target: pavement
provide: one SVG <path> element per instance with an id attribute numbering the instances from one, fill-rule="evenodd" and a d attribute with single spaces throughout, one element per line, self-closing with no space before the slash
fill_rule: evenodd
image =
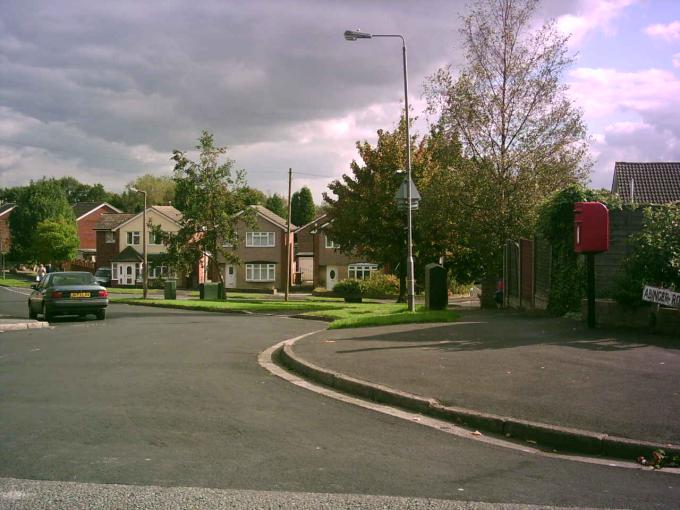
<path id="1" fill-rule="evenodd" d="M 568 319 L 539 317 L 508 311 L 469 310 L 462 310 L 460 322 L 445 324 L 407 325 L 324 331 L 307 337 L 284 349 L 284 362 L 311 377 L 345 391 L 469 425 L 473 428 L 538 443 L 549 447 L 630 459 L 659 447 L 680 454 L 680 345 L 669 338 L 621 330 L 589 330 L 580 322 Z"/>

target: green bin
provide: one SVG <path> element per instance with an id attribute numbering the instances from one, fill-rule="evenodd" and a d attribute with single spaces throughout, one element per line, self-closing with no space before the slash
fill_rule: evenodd
<path id="1" fill-rule="evenodd" d="M 219 299 L 219 283 L 213 283 L 205 282 L 204 287 L 203 295 L 202 299 L 207 300 L 215 300 Z"/>
<path id="2" fill-rule="evenodd" d="M 168 299 L 172 300 L 176 299 L 176 280 L 166 280 L 164 286 L 164 299 Z"/>

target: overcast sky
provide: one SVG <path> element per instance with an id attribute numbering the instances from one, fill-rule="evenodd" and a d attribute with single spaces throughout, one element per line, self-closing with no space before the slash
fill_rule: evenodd
<path id="1" fill-rule="evenodd" d="M 246 169 L 249 184 L 271 193 L 287 190 L 287 168 L 295 171 L 294 189 L 308 184 L 318 202 L 329 181 L 348 171 L 358 139 L 374 141 L 377 128 L 393 129 L 403 101 L 400 44 L 394 39 L 346 42 L 341 33 L 351 27 L 377 33 L 403 33 L 408 40 L 410 101 L 424 128 L 422 85 L 425 78 L 443 65 L 461 66 L 459 16 L 467 9 L 464 1 L 361 0 L 183 1 L 144 2 L 120 0 L 108 2 L 85 0 L 0 0 L 0 187 L 20 185 L 35 177 L 68 175 L 118 191 L 139 174 L 171 174 L 170 154 L 173 149 L 190 149 L 204 128 L 214 132 L 217 144 L 228 146 L 238 168 Z M 572 33 L 571 50 L 579 56 L 566 77 L 575 103 L 583 109 L 592 140 L 591 148 L 595 163 L 591 186 L 610 187 L 614 161 L 679 161 L 680 151 L 680 0 L 543 0 L 537 21 L 555 17 L 561 30 Z"/>

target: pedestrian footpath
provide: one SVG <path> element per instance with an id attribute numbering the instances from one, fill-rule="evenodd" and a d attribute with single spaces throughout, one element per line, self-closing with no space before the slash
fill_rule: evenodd
<path id="1" fill-rule="evenodd" d="M 677 340 L 630 331 L 589 330 L 580 322 L 567 319 L 528 316 L 517 312 L 468 310 L 461 312 L 460 322 L 450 324 L 405 325 L 370 328 L 324 331 L 303 339 L 292 346 L 292 352 L 302 360 L 334 372 L 422 397 L 423 401 L 434 399 L 441 405 L 520 422 L 524 421 L 586 432 L 595 443 L 605 436 L 614 436 L 640 444 L 647 442 L 680 449 L 680 344 Z"/>

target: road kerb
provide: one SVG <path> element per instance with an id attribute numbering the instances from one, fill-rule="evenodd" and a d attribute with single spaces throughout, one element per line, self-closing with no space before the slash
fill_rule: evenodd
<path id="1" fill-rule="evenodd" d="M 667 456 L 680 455 L 680 445 L 658 443 L 625 438 L 579 429 L 558 426 L 484 413 L 473 410 L 442 405 L 439 401 L 345 375 L 319 366 L 305 360 L 296 354 L 293 349 L 295 340 L 282 345 L 277 354 L 280 362 L 287 367 L 316 382 L 343 392 L 385 404 L 420 413 L 468 427 L 518 440 L 526 441 L 543 448 L 566 452 L 601 456 L 631 461 L 642 455 L 649 458 L 652 452 L 658 449 L 664 450 Z"/>
<path id="2" fill-rule="evenodd" d="M 31 322 L 20 322 L 4 324 L 0 324 L 0 332 L 17 331 L 32 329 L 40 329 L 49 327 L 49 322 L 43 321 L 33 321 Z"/>

